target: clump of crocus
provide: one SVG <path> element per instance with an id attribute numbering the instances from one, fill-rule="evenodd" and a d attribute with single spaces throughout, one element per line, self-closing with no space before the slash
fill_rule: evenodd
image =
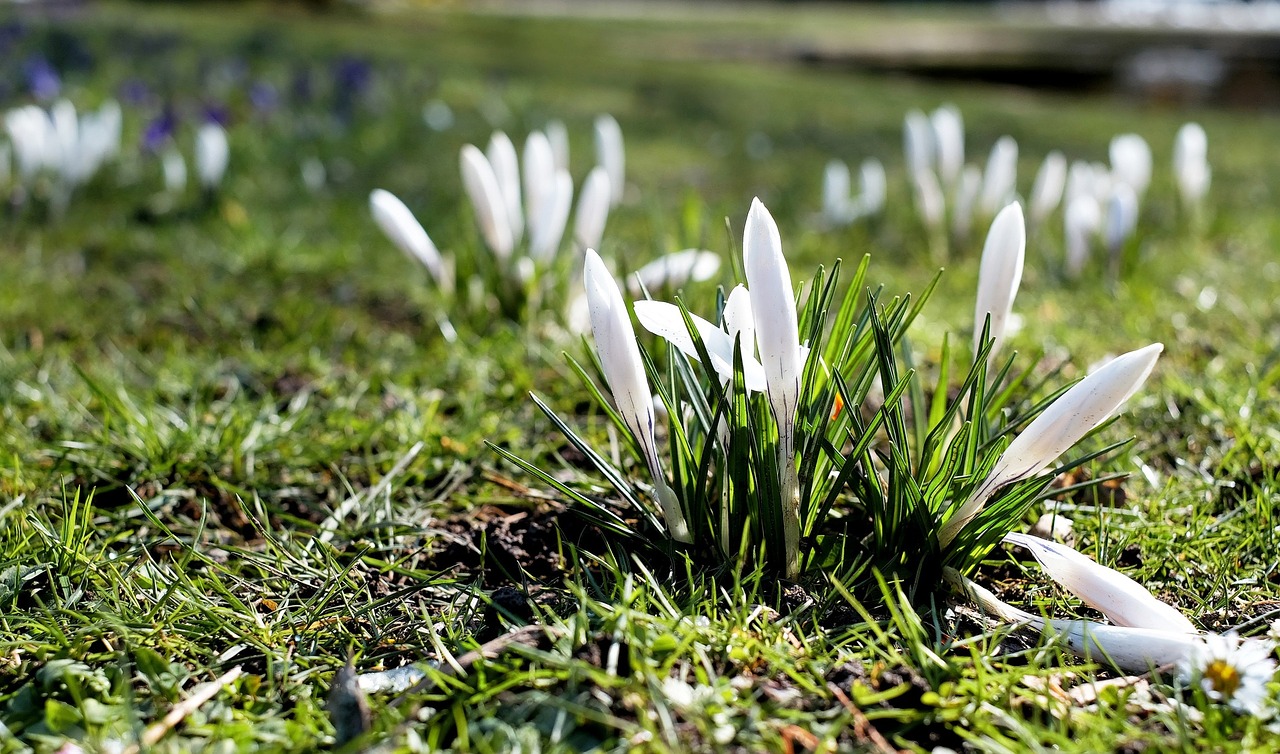
<path id="1" fill-rule="evenodd" d="M 854 468 L 832 450 L 855 438 L 854 450 L 872 441 L 883 418 L 866 419 L 856 411 L 840 411 L 838 405 L 861 405 L 872 383 L 876 338 L 899 339 L 918 310 L 901 300 L 878 313 L 889 318 L 888 329 L 871 327 L 878 314 L 860 294 L 867 264 L 860 266 L 849 297 L 836 301 L 836 275 L 820 270 L 798 306 L 778 227 L 762 202 L 754 201 L 745 222 L 742 266 L 747 278 L 703 317 L 680 304 L 640 299 L 632 308 L 641 325 L 662 340 L 656 351 L 638 345 L 616 286 L 600 258 L 589 251 L 584 280 L 594 338 L 599 388 L 587 382 L 647 473 L 641 482 L 613 464 L 543 405 L 565 436 L 593 462 L 624 503 L 647 524 L 640 529 L 625 524 L 620 512 L 507 452 L 499 451 L 579 504 L 610 532 L 639 548 L 656 546 L 672 555 L 682 553 L 702 563 L 766 564 L 778 574 L 795 578 L 816 562 L 841 562 L 833 553 L 843 544 L 823 524 Z M 657 415 L 666 417 L 665 453 L 653 424 Z M 650 396 L 654 391 L 663 410 L 655 414 Z M 590 372 L 573 363 L 585 380 Z"/>
<path id="2" fill-rule="evenodd" d="M 497 311 L 516 322 L 551 305 L 572 325 L 581 301 L 580 273 L 585 249 L 600 249 L 611 207 L 621 196 L 623 157 L 620 131 L 615 120 L 603 115 L 596 123 L 597 149 L 602 162 L 590 171 L 580 188 L 571 232 L 572 250 L 565 251 L 565 236 L 574 202 L 574 185 L 567 166 L 567 138 L 562 125 L 550 124 L 546 131 L 531 131 L 520 154 L 508 135 L 494 131 L 485 150 L 469 144 L 461 149 L 459 162 L 463 188 L 470 204 L 483 251 L 477 254 L 450 256 L 448 264 L 412 213 L 399 199 L 379 188 L 370 195 L 371 211 L 383 232 L 407 254 L 427 267 L 436 285 L 457 303 L 487 314 Z M 685 255 L 646 270 L 645 283 L 651 287 L 711 277 L 719 264 L 704 252 L 694 260 Z"/>

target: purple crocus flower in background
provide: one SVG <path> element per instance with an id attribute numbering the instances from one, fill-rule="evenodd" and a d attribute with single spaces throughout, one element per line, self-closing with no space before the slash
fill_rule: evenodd
<path id="1" fill-rule="evenodd" d="M 206 103 L 201 110 L 202 121 L 215 123 L 224 128 L 228 128 L 231 123 L 231 113 L 227 106 L 223 104 L 213 103 Z"/>
<path id="2" fill-rule="evenodd" d="M 172 107 L 166 106 L 159 116 L 150 121 L 145 128 L 142 135 L 142 149 L 147 152 L 152 153 L 158 152 L 162 147 L 171 141 L 176 130 L 178 121 Z"/>
<path id="3" fill-rule="evenodd" d="M 61 91 L 61 80 L 49 61 L 42 57 L 37 56 L 27 59 L 22 69 L 30 92 L 38 101 L 46 102 L 55 99 Z"/>
<path id="4" fill-rule="evenodd" d="M 260 80 L 254 82 L 248 89 L 248 99 L 255 112 L 265 116 L 273 113 L 278 108 L 280 97 L 277 89 L 271 82 Z"/>
<path id="5" fill-rule="evenodd" d="M 144 80 L 135 77 L 126 80 L 118 87 L 118 98 L 123 104 L 133 107 L 138 107 L 148 104 L 152 99 L 152 90 Z"/>

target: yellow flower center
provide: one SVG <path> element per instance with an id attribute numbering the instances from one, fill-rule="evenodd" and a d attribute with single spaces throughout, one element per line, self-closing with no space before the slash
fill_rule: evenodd
<path id="1" fill-rule="evenodd" d="M 1235 666 L 1221 659 L 1215 659 L 1206 666 L 1203 672 L 1204 679 L 1209 681 L 1215 691 L 1226 697 L 1231 697 L 1241 684 L 1241 674 Z"/>

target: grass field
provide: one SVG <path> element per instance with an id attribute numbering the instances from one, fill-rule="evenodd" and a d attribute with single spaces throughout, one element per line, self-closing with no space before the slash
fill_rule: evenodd
<path id="1" fill-rule="evenodd" d="M 368 192 L 381 186 L 405 200 L 440 247 L 464 263 L 481 248 L 458 174 L 458 150 L 502 127 L 516 140 L 555 117 L 568 126 L 575 186 L 592 163 L 591 119 L 611 112 L 627 138 L 628 197 L 610 216 L 602 251 L 628 270 L 664 252 L 696 245 L 734 257 L 753 196 L 773 211 L 797 283 L 819 266 L 871 256 L 868 281 L 892 295 L 921 292 L 946 267 L 910 335 L 921 370 L 935 374 L 944 335 L 969 343 L 981 235 L 932 258 L 902 170 L 902 115 L 954 102 L 964 114 L 970 159 L 981 161 L 1001 134 L 1017 138 L 1022 194 L 1046 151 L 1103 162 L 1113 134 L 1142 133 L 1155 153 L 1155 176 L 1118 279 L 1096 264 L 1075 282 L 1060 275 L 1061 219 L 1031 235 L 1017 310 L 1025 324 L 1005 347 L 1062 369 L 1046 390 L 1081 376 L 1097 360 L 1159 340 L 1166 353 L 1120 419 L 1081 449 L 1136 438 L 1083 473 L 1131 475 L 1103 491 L 1061 496 L 1079 550 L 1133 577 L 1205 630 L 1263 634 L 1280 609 L 1277 473 L 1280 448 L 1279 158 L 1274 114 L 1172 109 L 1156 104 L 810 69 L 786 60 L 726 61 L 713 52 L 762 33 L 759 18 L 716 20 L 710 47 L 688 22 L 461 15 L 263 18 L 251 10 L 104 5 L 56 23 L 29 21 L 4 40 L 9 81 L 22 81 L 22 61 L 43 53 L 61 70 L 63 93 L 83 109 L 142 85 L 124 109 L 125 151 L 55 217 L 39 194 L 10 206 L 0 228 L 0 752 L 308 750 L 342 745 L 344 751 L 892 751 L 896 750 L 1269 751 L 1280 746 L 1272 718 L 1238 713 L 1162 671 L 1088 695 L 1086 681 L 1117 677 L 1104 663 L 1084 663 L 1034 632 L 990 621 L 940 584 L 924 600 L 847 601 L 820 575 L 780 589 L 775 574 L 751 567 L 708 574 L 573 556 L 570 545 L 607 557 L 608 546 L 545 486 L 499 458 L 485 442 L 508 449 L 595 495 L 607 489 L 527 396 L 533 391 L 604 448 L 615 442 L 562 357 L 587 358 L 587 345 L 558 326 L 552 306 L 513 323 L 481 305 L 454 309 L 458 343 L 441 338 L 436 318 L 446 300 L 370 220 Z M 164 197 L 158 160 L 135 146 L 167 102 L 179 119 L 175 142 L 186 151 L 205 107 L 229 115 L 230 169 L 218 195 Z M 824 162 L 879 157 L 890 172 L 884 216 L 834 233 L 815 229 Z M 1204 222 L 1193 226 L 1178 210 L 1168 159 L 1178 126 L 1196 119 L 1207 130 L 1214 178 Z M 1000 547 L 975 576 L 1024 609 L 1061 616 L 1097 616 Z M 346 663 L 366 674 L 416 663 L 424 678 L 410 691 L 359 693 Z M 455 122 L 445 131 L 427 129 L 421 112 L 428 101 L 447 102 Z M 687 288 L 685 300 L 704 302 L 735 277 L 727 260 L 717 280 Z M 279 102 L 257 111 L 248 96 L 254 82 L 271 83 Z M 300 175 L 309 160 L 325 166 L 325 185 L 308 190 Z M 853 26 L 891 25 L 892 17 L 833 16 Z M 6 106 L 27 101 L 10 86 Z"/>

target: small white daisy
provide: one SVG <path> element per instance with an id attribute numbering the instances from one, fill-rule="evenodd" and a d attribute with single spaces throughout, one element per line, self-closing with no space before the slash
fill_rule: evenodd
<path id="1" fill-rule="evenodd" d="M 1268 692 L 1266 686 L 1276 672 L 1276 663 L 1272 656 L 1276 646 L 1266 640 L 1242 639 L 1233 633 L 1205 635 L 1203 643 L 1198 643 L 1178 666 L 1179 678 L 1184 682 L 1197 683 L 1210 699 L 1226 703 L 1235 711 L 1261 717 L 1267 714 Z"/>

